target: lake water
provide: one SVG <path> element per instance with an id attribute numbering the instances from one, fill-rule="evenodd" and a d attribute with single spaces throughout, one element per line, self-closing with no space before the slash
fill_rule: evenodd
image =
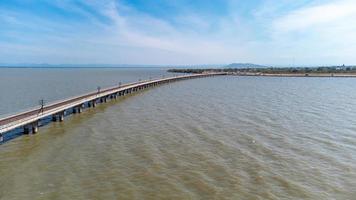
<path id="1" fill-rule="evenodd" d="M 53 123 L 41 128 L 37 135 L 23 136 L 0 145 L 0 199 L 206 199 L 356 199 L 356 78 L 288 78 L 227 76 L 187 80 L 160 86 L 102 105 L 78 115 L 67 117 L 64 123 Z M 39 95 L 52 100 L 95 89 L 97 85 L 110 86 L 119 81 L 126 82 L 158 76 L 166 72 L 160 69 L 74 69 L 70 70 L 56 69 L 8 69 L 0 70 L 1 98 L 0 113 L 7 114 L 36 104 Z"/>
<path id="2" fill-rule="evenodd" d="M 122 83 L 136 82 L 139 80 L 147 80 L 151 78 L 160 78 L 163 76 L 172 76 L 172 74 L 166 72 L 166 69 L 152 68 L 106 68 L 102 69 L 94 68 L 70 68 L 66 69 L 60 68 L 55 68 L 51 69 L 45 68 L 34 69 L 28 68 L 18 68 L 12 69 L 4 68 L 0 68 L 0 117 L 30 108 L 35 107 L 39 105 L 39 100 L 44 99 L 47 103 L 82 94 L 89 92 L 96 91 L 98 87 L 104 88 L 119 85 L 120 81 Z"/>

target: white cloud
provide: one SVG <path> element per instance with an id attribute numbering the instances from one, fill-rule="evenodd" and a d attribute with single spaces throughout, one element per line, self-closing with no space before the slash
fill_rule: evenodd
<path id="1" fill-rule="evenodd" d="M 356 1 L 352 1 L 346 0 L 348 1 L 336 1 L 331 3 L 309 7 L 303 8 L 292 12 L 276 20 L 273 25 L 276 30 L 283 31 L 296 31 L 305 29 L 320 25 L 321 26 L 330 25 L 330 23 L 335 23 L 342 22 L 351 18 L 351 19 L 356 20 Z M 349 24 L 349 26 L 355 26 L 355 24 Z"/>
<path id="2" fill-rule="evenodd" d="M 290 64 L 294 61 L 298 64 L 337 64 L 341 62 L 347 64 L 356 64 L 356 2 L 348 0 L 328 0 L 328 3 L 316 0 L 308 3 L 305 1 L 291 4 L 292 0 L 269 1 L 265 4 L 258 6 L 247 15 L 239 13 L 239 3 L 230 6 L 230 10 L 223 16 L 215 17 L 188 12 L 180 15 L 172 16 L 168 19 L 161 17 L 155 17 L 122 4 L 115 0 L 87 0 L 82 2 L 92 9 L 87 10 L 79 5 L 74 5 L 69 1 L 63 1 L 55 0 L 54 5 L 86 18 L 85 22 L 70 20 L 66 23 L 20 12 L 14 12 L 3 10 L 0 15 L 0 20 L 10 24 L 32 30 L 32 34 L 17 31 L 9 29 L 4 32 L 14 43 L 1 41 L 0 45 L 11 51 L 0 53 L 0 62 L 8 62 L 4 59 L 14 58 L 36 62 L 46 62 L 61 63 L 65 62 L 78 63 L 112 63 L 143 64 L 192 64 L 242 62 L 254 62 L 262 64 Z M 93 13 L 89 10 L 94 10 L 110 20 L 102 20 L 97 13 Z"/>
<path id="3" fill-rule="evenodd" d="M 305 5 L 297 9 L 292 10 L 280 16 L 275 16 L 266 25 L 271 24 L 267 29 L 270 37 L 270 42 L 264 42 L 260 45 L 271 50 L 270 55 L 270 59 L 280 63 L 292 63 L 294 59 L 296 63 L 304 65 L 309 64 L 315 65 L 346 64 L 355 64 L 356 62 L 356 8 L 356 2 L 347 0 L 333 0 L 326 3 L 318 3 L 313 2 Z"/>
<path id="4" fill-rule="evenodd" d="M 225 40 L 215 40 L 210 38 L 208 33 L 202 34 L 200 29 L 208 26 L 207 21 L 195 16 L 179 17 L 175 20 L 182 20 L 186 23 L 192 24 L 186 29 L 180 26 L 179 28 L 175 27 L 170 23 L 162 19 L 155 18 L 144 14 L 131 11 L 130 15 L 126 14 L 124 15 L 120 13 L 121 5 L 117 3 L 112 3 L 110 7 L 106 7 L 102 12 L 114 21 L 115 26 L 111 27 L 112 31 L 112 37 L 106 41 L 127 46 L 147 48 L 154 50 L 165 51 L 175 53 L 179 56 L 183 56 L 183 60 L 185 56 L 191 59 L 183 62 L 186 63 L 222 62 L 222 57 L 225 58 L 233 56 L 234 51 L 224 44 Z M 192 57 L 196 57 L 196 61 L 191 60 Z M 127 12 L 128 8 L 124 8 Z M 190 27 L 195 26 L 194 28 Z"/>

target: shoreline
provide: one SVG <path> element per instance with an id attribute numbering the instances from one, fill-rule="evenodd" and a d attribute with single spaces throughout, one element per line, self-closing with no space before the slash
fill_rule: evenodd
<path id="1" fill-rule="evenodd" d="M 285 73 L 241 73 L 237 73 L 233 72 L 235 73 L 231 73 L 231 75 L 240 76 L 256 76 L 275 77 L 328 77 L 347 78 L 356 78 L 356 73 L 315 73 L 295 73 L 291 74 Z"/>
<path id="2" fill-rule="evenodd" d="M 307 67 L 301 68 L 303 67 L 287 68 L 275 68 L 271 67 L 269 68 L 213 68 L 197 69 L 193 68 L 183 69 L 169 69 L 168 72 L 177 73 L 183 73 L 187 74 L 215 72 L 225 72 L 230 75 L 241 76 L 255 76 L 278 77 L 327 77 L 356 78 L 356 67 L 342 67 L 344 68 L 336 67 Z"/>

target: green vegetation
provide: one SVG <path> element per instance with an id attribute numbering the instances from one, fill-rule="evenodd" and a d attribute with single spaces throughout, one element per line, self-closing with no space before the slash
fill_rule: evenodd
<path id="1" fill-rule="evenodd" d="M 318 73 L 320 74 L 325 73 L 356 73 L 356 66 L 326 66 L 324 67 L 277 67 L 255 68 L 225 68 L 197 69 L 172 69 L 168 70 L 168 72 L 177 73 L 193 73 L 214 72 L 224 72 L 247 73 L 253 73 L 276 74 L 299 74 Z"/>

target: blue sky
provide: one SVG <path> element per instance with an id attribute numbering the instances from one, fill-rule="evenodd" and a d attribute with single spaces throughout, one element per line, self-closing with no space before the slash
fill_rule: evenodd
<path id="1" fill-rule="evenodd" d="M 269 65 L 317 65 L 356 64 L 356 0 L 204 0 L 16 0 L 0 0 L 0 62 L 9 64 L 22 63 L 77 64 L 142 64 L 167 65 L 226 64 L 233 62 L 250 62 Z"/>

